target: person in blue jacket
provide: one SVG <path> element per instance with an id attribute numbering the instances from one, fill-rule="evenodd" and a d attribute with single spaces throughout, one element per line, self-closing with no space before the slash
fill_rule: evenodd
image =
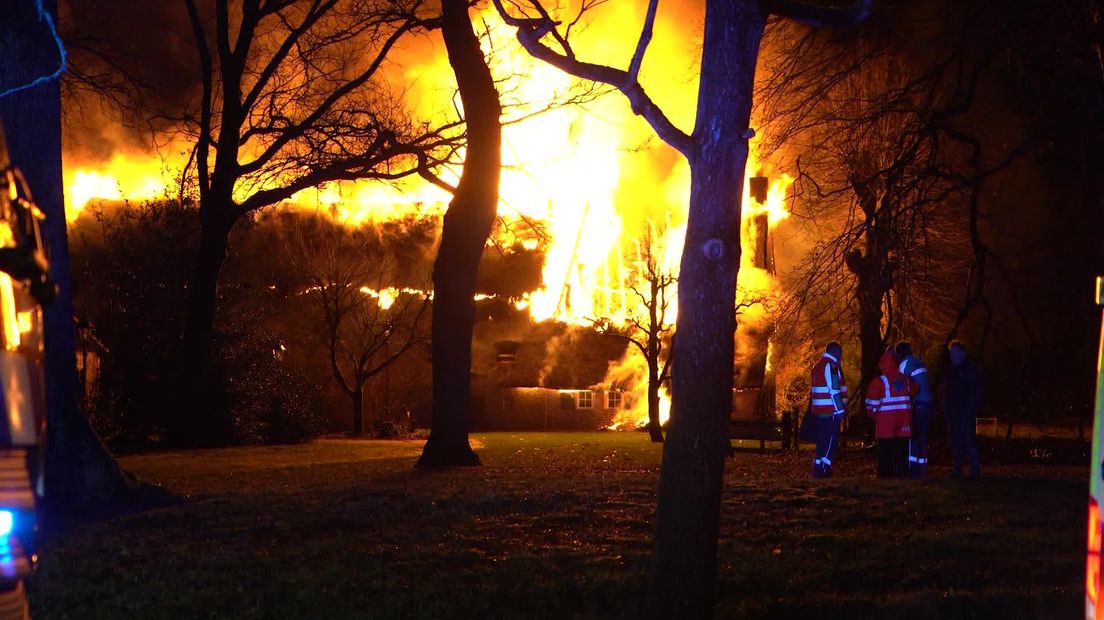
<path id="1" fill-rule="evenodd" d="M 899 363 L 899 371 L 913 381 L 914 389 L 912 401 L 913 417 L 913 429 L 909 445 L 909 470 L 908 474 L 910 478 L 923 478 L 927 475 L 928 455 L 928 435 L 934 411 L 934 397 L 929 381 L 928 371 L 922 360 L 914 355 L 911 343 L 905 341 L 897 342 L 895 350 Z"/>

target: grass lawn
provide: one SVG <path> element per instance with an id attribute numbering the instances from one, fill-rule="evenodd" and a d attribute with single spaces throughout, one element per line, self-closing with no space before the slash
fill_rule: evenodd
<path id="1" fill-rule="evenodd" d="M 302 446 L 222 449 L 129 456 L 122 465 L 188 500 L 176 506 L 99 523 L 45 542 L 30 593 L 35 618 L 596 618 L 641 616 L 660 450 L 639 433 L 498 434 L 472 436 L 485 467 L 436 472 L 412 470 L 422 442 L 325 440 Z M 1081 612 L 1086 486 L 1084 467 L 989 467 L 983 480 L 946 480 L 944 467 L 922 482 L 875 480 L 871 455 L 842 455 L 833 481 L 808 481 L 809 454 L 766 454 L 738 453 L 728 463 L 719 549 L 718 617 L 898 618 L 991 618 L 1074 617 Z"/>

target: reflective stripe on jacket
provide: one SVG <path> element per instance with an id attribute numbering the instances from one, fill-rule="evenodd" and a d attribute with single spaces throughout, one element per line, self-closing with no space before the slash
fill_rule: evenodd
<path id="1" fill-rule="evenodd" d="M 820 416 L 826 416 L 843 413 L 847 403 L 847 388 L 837 359 L 828 353 L 824 353 L 812 370 L 811 377 L 811 402 L 812 414 Z"/>
<path id="2" fill-rule="evenodd" d="M 867 393 L 865 403 L 868 415 L 876 420 L 876 438 L 881 439 L 911 437 L 912 412 L 910 379 L 897 370 L 896 361 L 888 350 L 878 364 L 884 374 L 871 381 Z"/>
<path id="3" fill-rule="evenodd" d="M 917 391 L 914 399 L 918 402 L 934 403 L 934 397 L 930 386 L 927 368 L 921 360 L 914 356 L 909 356 L 900 362 L 898 369 L 900 373 L 908 377 L 915 382 Z"/>

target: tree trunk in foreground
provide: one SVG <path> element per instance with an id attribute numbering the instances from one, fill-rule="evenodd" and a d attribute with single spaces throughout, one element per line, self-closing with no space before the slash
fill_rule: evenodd
<path id="1" fill-rule="evenodd" d="M 175 369 L 173 402 L 169 408 L 169 442 L 178 446 L 201 446 L 213 443 L 226 436 L 227 429 L 215 428 L 216 422 L 207 406 L 206 399 L 212 371 L 211 351 L 219 274 L 226 257 L 229 235 L 234 221 L 203 221 L 194 270 L 190 279 L 178 363 Z M 216 214 L 209 210 L 206 218 L 213 219 Z"/>
<path id="2" fill-rule="evenodd" d="M 440 245 L 433 272 L 434 296 L 431 332 L 432 340 L 433 406 L 431 433 L 418 464 L 419 468 L 480 464 L 468 441 L 471 395 L 471 341 L 475 316 L 474 298 L 479 262 L 496 213 L 501 159 L 501 108 L 493 80 L 473 29 L 465 0 L 443 0 L 443 34 L 450 61 L 456 76 L 465 115 L 468 142 L 463 171 L 453 199 L 445 216 Z"/>
<path id="3" fill-rule="evenodd" d="M 364 390 L 363 385 L 358 384 L 354 392 L 350 395 L 352 410 L 352 434 L 355 436 L 360 436 L 364 434 L 364 422 L 363 399 Z"/>
<path id="4" fill-rule="evenodd" d="M 872 380 L 881 374 L 878 364 L 887 344 L 882 329 L 884 315 L 883 303 L 892 287 L 892 268 L 889 263 L 888 250 L 876 216 L 877 201 L 859 194 L 867 216 L 873 218 L 874 224 L 865 234 L 865 253 L 855 249 L 846 258 L 846 266 L 855 278 L 855 297 L 858 308 L 859 334 L 861 359 L 859 384 L 851 388 L 860 394 Z"/>
<path id="5" fill-rule="evenodd" d="M 888 290 L 876 283 L 877 276 L 866 276 L 857 273 L 856 296 L 859 309 L 859 335 L 861 350 L 861 375 L 859 385 L 851 388 L 856 394 L 865 393 L 865 389 L 869 382 L 881 374 L 878 364 L 887 344 L 882 334 L 883 311 L 881 306 Z"/>
<path id="6" fill-rule="evenodd" d="M 765 19 L 756 1 L 710 0 L 707 4 L 693 152 L 688 155 L 692 178 L 687 230 L 679 277 L 679 310 L 673 353 L 673 405 L 665 445 L 658 492 L 656 528 L 649 578 L 649 616 L 656 618 L 706 618 L 712 616 L 715 591 L 716 551 L 725 456 L 729 453 L 728 429 L 733 379 L 736 280 L 740 255 L 740 200 L 747 154 L 755 62 Z"/>
<path id="7" fill-rule="evenodd" d="M 649 367 L 648 392 L 648 428 L 650 440 L 655 443 L 662 443 L 664 439 L 663 434 L 660 417 L 660 401 L 659 394 L 660 384 L 658 355 L 653 357 L 650 350 L 648 363 Z"/>
<path id="8" fill-rule="evenodd" d="M 51 278 L 60 287 L 58 298 L 44 310 L 45 332 L 45 382 L 48 437 L 45 454 L 47 521 L 55 523 L 104 513 L 135 500 L 136 480 L 119 467 L 90 425 L 79 404 L 72 300 L 62 178 L 60 92 L 57 78 L 0 98 L 0 116 L 3 120 L 12 163 L 22 169 L 36 201 L 46 215 L 43 231 L 50 256 Z M 24 84 L 42 73 L 41 67 L 57 67 L 57 49 L 49 36 L 38 36 L 41 26 L 32 7 L 25 11 L 11 7 L 0 10 L 0 16 L 15 18 L 0 20 L 0 46 L 4 51 L 1 69 L 7 78 L 31 66 L 35 72 L 13 80 Z M 57 0 L 45 0 L 45 8 L 56 17 Z"/>
<path id="9" fill-rule="evenodd" d="M 649 268 L 649 322 L 648 327 L 649 331 L 646 343 L 646 354 L 649 374 L 648 383 L 648 428 L 650 439 L 653 443 L 663 443 L 663 435 L 659 407 L 660 403 L 659 394 L 661 380 L 660 373 L 660 355 L 663 330 L 662 319 L 666 317 L 666 283 L 661 282 L 665 277 L 656 265 L 656 269 Z"/>

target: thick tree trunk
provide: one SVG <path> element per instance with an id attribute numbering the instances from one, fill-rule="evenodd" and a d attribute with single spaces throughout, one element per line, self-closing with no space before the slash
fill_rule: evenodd
<path id="1" fill-rule="evenodd" d="M 48 434 L 45 457 L 48 522 L 53 523 L 103 514 L 135 501 L 135 479 L 120 468 L 95 433 L 79 405 L 72 299 L 62 179 L 60 97 L 58 80 L 54 79 L 0 99 L 0 116 L 4 123 L 12 163 L 23 170 L 38 205 L 46 213 L 44 232 L 50 255 L 51 277 L 59 285 L 59 297 L 45 309 L 45 343 L 46 411 Z M 57 65 L 57 54 L 50 36 L 38 36 L 41 28 L 30 1 L 26 13 L 10 6 L 0 10 L 0 46 L 3 50 L 0 72 L 10 75 L 32 66 L 35 70 L 12 81 L 24 84 L 47 67 L 46 74 Z M 45 8 L 56 17 L 56 0 L 45 0 Z"/>
<path id="2" fill-rule="evenodd" d="M 201 227 L 200 243 L 197 251 L 195 267 L 190 280 L 178 364 L 175 377 L 174 407 L 170 407 L 169 439 L 172 444 L 183 446 L 200 446 L 209 444 L 217 438 L 222 429 L 214 428 L 215 418 L 206 406 L 206 392 L 210 383 L 211 367 L 211 348 L 219 272 L 225 260 L 229 234 L 234 222 L 216 218 L 213 214 L 206 217 Z"/>
<path id="3" fill-rule="evenodd" d="M 352 415 L 352 434 L 355 436 L 360 436 L 364 434 L 363 388 L 363 385 L 358 385 L 355 390 L 351 395 Z"/>
<path id="4" fill-rule="evenodd" d="M 885 349 L 886 343 L 882 335 L 882 323 L 883 315 L 881 302 L 884 297 L 885 292 L 869 285 L 860 278 L 856 291 L 856 295 L 859 308 L 859 335 L 861 350 L 861 375 L 859 387 L 864 388 L 872 380 L 880 374 L 878 362 Z"/>
<path id="5" fill-rule="evenodd" d="M 648 361 L 649 369 L 648 392 L 648 429 L 651 441 L 657 443 L 663 443 L 663 434 L 660 417 L 660 403 L 659 394 L 660 384 L 658 362 L 657 357 L 650 357 Z"/>
<path id="6" fill-rule="evenodd" d="M 649 614 L 655 618 L 704 618 L 712 616 L 715 589 L 716 551 L 725 456 L 729 453 L 728 428 L 732 398 L 735 315 L 735 292 L 740 253 L 740 201 L 747 155 L 755 63 L 765 20 L 754 0 L 708 0 L 706 7 L 705 29 L 693 153 L 689 157 L 692 176 L 688 224 L 679 277 L 679 310 L 674 348 L 672 406 L 660 476 L 655 536 L 649 579 Z"/>
<path id="7" fill-rule="evenodd" d="M 868 239 L 866 256 L 855 252 L 847 258 L 847 266 L 856 278 L 856 301 L 858 308 L 860 350 L 861 356 L 861 373 L 859 385 L 854 387 L 861 394 L 871 380 L 880 375 L 878 364 L 887 344 L 883 336 L 882 324 L 883 320 L 883 302 L 892 284 L 892 280 L 888 275 L 890 270 L 887 264 L 888 259 L 878 249 L 877 239 Z"/>
<path id="8" fill-rule="evenodd" d="M 650 276 L 649 330 L 646 349 L 646 353 L 649 372 L 648 389 L 648 428 L 651 441 L 655 443 L 663 443 L 663 432 L 661 424 L 659 409 L 659 398 L 660 378 L 659 361 L 663 325 L 660 316 L 662 311 L 665 317 L 665 309 L 660 308 L 661 303 L 660 298 L 662 292 L 659 279 L 665 277 L 659 272 L 658 265 L 656 269 L 649 269 Z"/>
<path id="9" fill-rule="evenodd" d="M 471 396 L 471 343 L 475 314 L 474 298 L 479 261 L 496 214 L 501 158 L 500 104 L 493 80 L 473 29 L 466 0 L 443 0 L 443 34 L 450 61 L 457 79 L 465 116 L 468 142 L 463 171 L 454 197 L 445 216 L 440 244 L 433 271 L 434 299 L 431 331 L 432 341 L 433 406 L 431 435 L 417 464 L 421 467 L 435 467 L 455 465 L 479 465 L 479 459 L 471 449 L 468 438 Z"/>

